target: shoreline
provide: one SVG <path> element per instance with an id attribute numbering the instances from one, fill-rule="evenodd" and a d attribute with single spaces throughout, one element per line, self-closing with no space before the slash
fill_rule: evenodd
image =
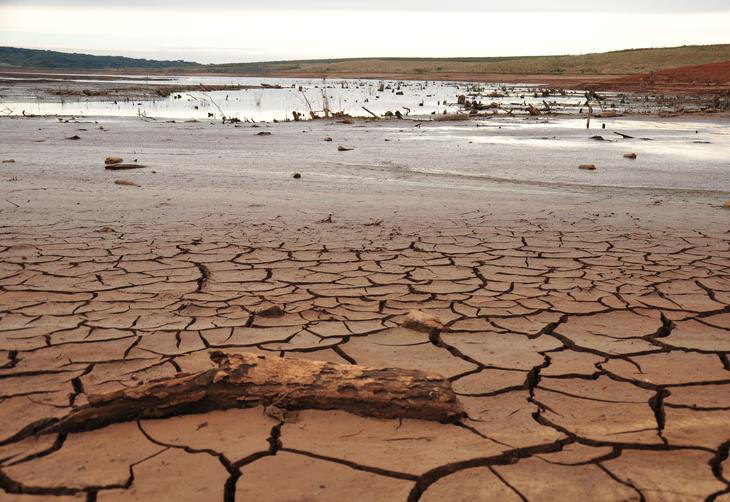
<path id="1" fill-rule="evenodd" d="M 722 145 L 692 145 L 702 157 L 689 161 L 664 154 L 665 145 L 627 140 L 597 142 L 588 139 L 591 133 L 571 126 L 576 119 L 566 119 L 555 140 L 540 140 L 550 125 L 533 124 L 527 129 L 516 126 L 512 130 L 428 122 L 417 128 L 405 120 L 355 121 L 348 125 L 326 120 L 235 127 L 218 123 L 142 121 L 138 119 L 58 120 L 16 117 L 0 119 L 0 127 L 6 142 L 5 156 L 16 162 L 0 164 L 0 176 L 4 177 L 0 206 L 6 225 L 67 221 L 190 221 L 211 215 L 227 223 L 244 214 L 259 222 L 276 217 L 307 224 L 332 214 L 347 221 L 393 219 L 403 224 L 429 216 L 434 224 L 473 210 L 496 211 L 512 220 L 540 215 L 550 208 L 568 214 L 572 212 L 619 213 L 614 221 L 631 223 L 630 213 L 669 225 L 679 224 L 691 227 L 703 221 L 721 225 L 729 213 L 720 206 L 730 197 L 730 184 L 723 184 L 720 164 L 706 165 L 704 150 Z M 103 159 L 111 154 L 144 164 L 147 168 L 116 172 L 104 170 Z M 698 124 L 686 118 L 674 119 L 680 130 L 704 126 L 711 127 L 700 136 L 715 141 L 724 137 L 711 135 L 720 121 L 710 119 Z M 586 159 L 598 164 L 598 171 L 589 174 L 577 169 Z M 646 127 L 653 119 L 636 122 L 621 118 L 620 127 Z M 673 148 L 690 148 L 681 137 L 664 139 Z M 115 179 L 129 179 L 141 187 L 115 187 Z M 639 159 L 631 162 L 621 157 L 629 148 L 639 152 Z M 340 143 L 355 148 L 349 152 L 337 152 Z M 326 135 L 336 138 L 332 143 L 321 141 Z M 75 134 L 81 138 L 75 142 L 65 139 Z M 293 173 L 301 173 L 302 180 L 292 179 Z M 272 136 L 257 136 L 262 129 Z"/>
<path id="2" fill-rule="evenodd" d="M 260 72 L 214 72 L 182 70 L 66 70 L 40 69 L 34 70 L 1 68 L 0 77 L 18 75 L 53 75 L 70 79 L 77 75 L 112 80 L 116 78 L 124 79 L 129 75 L 147 76 L 151 78 L 164 78 L 174 76 L 229 77 L 310 79 L 325 79 L 334 80 L 343 79 L 364 80 L 429 81 L 506 84 L 524 84 L 547 88 L 571 88 L 581 90 L 624 92 L 647 94 L 662 93 L 681 96 L 688 95 L 715 95 L 730 92 L 730 82 L 707 85 L 695 82 L 690 83 L 660 82 L 656 86 L 643 85 L 629 80 L 639 74 L 583 74 L 567 75 L 559 74 L 448 72 L 427 72 L 416 74 L 404 73 L 331 72 L 280 71 Z"/>

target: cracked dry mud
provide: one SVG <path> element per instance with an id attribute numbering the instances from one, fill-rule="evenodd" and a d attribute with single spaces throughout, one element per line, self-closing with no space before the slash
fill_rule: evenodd
<path id="1" fill-rule="evenodd" d="M 317 233 L 264 225 L 248 233 L 239 225 L 206 230 L 130 225 L 115 228 L 5 227 L 0 230 L 0 484 L 3 500 L 341 500 L 344 496 L 357 500 L 730 500 L 730 232 L 624 230 L 588 224 L 562 226 L 562 231 L 525 223 L 502 228 L 466 219 L 461 227 L 422 228 L 411 236 L 386 225 L 331 232 L 325 241 Z M 279 422 L 256 407 L 122 423 L 89 432 L 34 436 L 18 440 L 15 434 L 39 419 L 62 416 L 93 394 L 114 391 L 154 379 L 210 367 L 209 349 L 431 371 L 449 377 L 469 416 L 459 424 L 365 418 L 338 411 L 302 410 L 293 421 Z M 430 335 L 399 326 L 413 308 L 437 316 L 448 328 Z M 284 306 L 284 316 L 268 317 L 254 314 L 272 303 Z"/>

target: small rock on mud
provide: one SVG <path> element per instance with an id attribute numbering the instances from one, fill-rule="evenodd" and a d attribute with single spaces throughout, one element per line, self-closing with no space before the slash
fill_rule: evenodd
<path id="1" fill-rule="evenodd" d="M 408 313 L 402 321 L 401 325 L 406 328 L 425 333 L 429 333 L 435 330 L 443 331 L 447 329 L 442 322 L 435 316 L 422 311 L 415 310 Z"/>
<path id="2" fill-rule="evenodd" d="M 338 149 L 337 147 L 338 151 L 342 152 L 347 151 L 351 151 L 355 149 L 353 148 L 347 147 L 340 145 L 339 144 Z"/>
<path id="3" fill-rule="evenodd" d="M 3 165 L 4 164 L 15 163 L 15 160 L 13 159 L 5 159 L 7 160 L 2 160 Z"/>
<path id="4" fill-rule="evenodd" d="M 271 318 L 281 317 L 284 316 L 285 312 L 282 306 L 277 304 L 273 304 L 260 307 L 255 310 L 255 315 L 262 317 Z"/>
<path id="5" fill-rule="evenodd" d="M 301 179 L 301 177 L 302 177 L 300 173 L 294 173 L 292 177 L 295 179 Z"/>
<path id="6" fill-rule="evenodd" d="M 110 156 L 105 158 L 105 165 L 108 165 L 119 164 L 123 162 L 123 158 L 119 157 Z"/>
<path id="7" fill-rule="evenodd" d="M 596 166 L 593 164 L 581 164 L 580 166 L 579 164 L 579 169 L 584 170 L 588 170 L 592 171 L 596 170 Z"/>
<path id="8" fill-rule="evenodd" d="M 128 186 L 141 187 L 138 184 L 131 181 L 122 179 L 118 179 L 113 182 L 117 185 Z"/>
<path id="9" fill-rule="evenodd" d="M 272 404 L 265 407 L 264 410 L 264 414 L 274 419 L 284 423 L 289 423 L 298 421 L 299 414 L 299 410 L 288 410 Z"/>
<path id="10" fill-rule="evenodd" d="M 628 154 L 624 154 L 624 158 L 631 159 L 633 160 L 637 158 L 637 154 L 635 153 L 626 153 Z"/>

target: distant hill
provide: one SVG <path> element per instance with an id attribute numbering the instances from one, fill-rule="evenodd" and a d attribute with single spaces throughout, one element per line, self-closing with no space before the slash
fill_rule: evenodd
<path id="1" fill-rule="evenodd" d="M 692 65 L 730 61 L 730 44 L 694 45 L 665 48 L 647 48 L 575 55 L 539 56 L 435 58 L 388 57 L 323 59 L 201 65 L 193 62 L 138 59 L 115 56 L 98 56 L 54 51 L 0 47 L 0 68 L 21 68 L 93 70 L 138 69 L 177 71 L 188 73 L 205 72 L 260 76 L 328 76 L 347 77 L 384 76 L 391 75 L 400 77 L 437 79 L 457 75 L 464 79 L 474 74 L 544 75 L 630 75 Z"/>
<path id="2" fill-rule="evenodd" d="M 405 57 L 329 59 L 207 65 L 205 69 L 209 72 L 259 74 L 278 74 L 283 76 L 288 74 L 347 75 L 388 74 L 411 75 L 427 75 L 431 78 L 437 78 L 439 74 L 456 73 L 515 74 L 591 75 L 636 74 L 676 67 L 725 61 L 730 60 L 730 44 L 713 45 L 695 45 L 666 48 L 648 48 L 576 55 L 449 58 L 409 58 Z"/>
<path id="3" fill-rule="evenodd" d="M 28 49 L 9 47 L 0 47 L 0 68 L 27 68 L 64 69 L 146 69 L 189 68 L 200 66 L 196 63 L 179 60 L 175 61 L 141 59 L 117 56 L 99 56 L 76 53 L 69 53 L 47 50 Z"/>

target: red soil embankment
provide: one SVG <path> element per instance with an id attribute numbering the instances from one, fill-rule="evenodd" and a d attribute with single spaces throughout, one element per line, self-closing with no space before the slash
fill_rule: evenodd
<path id="1" fill-rule="evenodd" d="M 718 94 L 730 91 L 730 61 L 712 63 L 667 69 L 655 72 L 628 76 L 600 82 L 593 81 L 584 85 L 584 87 L 608 90 L 643 91 L 686 94 L 687 93 Z"/>

